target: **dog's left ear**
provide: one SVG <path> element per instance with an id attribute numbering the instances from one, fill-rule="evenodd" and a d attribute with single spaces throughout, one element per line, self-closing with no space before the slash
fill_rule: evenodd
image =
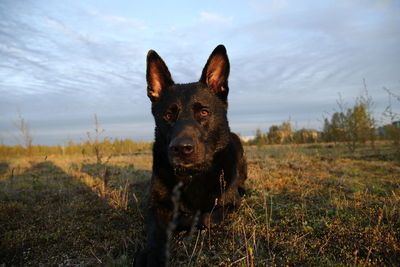
<path id="1" fill-rule="evenodd" d="M 209 88 L 219 96 L 222 100 L 226 101 L 229 89 L 228 86 L 228 79 L 230 67 L 229 60 L 227 54 L 226 48 L 222 45 L 218 45 L 211 54 L 203 70 L 201 75 L 200 82 L 204 83 Z"/>
<path id="2" fill-rule="evenodd" d="M 151 100 L 153 102 L 157 101 L 164 90 L 165 90 L 170 86 L 174 84 L 170 73 L 167 66 L 160 56 L 153 50 L 149 50 L 147 57 L 147 68 L 146 73 L 147 85 L 147 92 L 148 96 Z"/>

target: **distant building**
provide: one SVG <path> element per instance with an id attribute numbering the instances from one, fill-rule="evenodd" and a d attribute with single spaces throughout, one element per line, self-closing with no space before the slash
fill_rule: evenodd
<path id="1" fill-rule="evenodd" d="M 240 138 L 243 142 L 247 142 L 254 139 L 256 137 L 254 136 L 241 136 Z"/>
<path id="2" fill-rule="evenodd" d="M 390 127 L 392 126 L 396 128 L 400 128 L 400 120 L 396 121 L 394 121 L 390 124 L 389 124 L 382 126 L 381 126 L 376 129 L 376 133 L 381 137 L 387 137 L 388 133 L 388 129 L 389 125 Z"/>
<path id="3" fill-rule="evenodd" d="M 376 129 L 376 134 L 381 137 L 385 137 L 386 135 L 386 131 L 385 126 L 381 126 Z"/>

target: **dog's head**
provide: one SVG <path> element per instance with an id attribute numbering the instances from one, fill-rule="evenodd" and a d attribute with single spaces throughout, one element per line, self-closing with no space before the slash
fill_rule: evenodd
<path id="1" fill-rule="evenodd" d="M 200 80 L 194 83 L 184 84 L 175 84 L 165 63 L 155 51 L 150 50 L 147 57 L 147 93 L 152 102 L 152 112 L 154 116 L 156 125 L 156 144 L 158 151 L 166 156 L 174 169 L 193 170 L 203 169 L 210 165 L 216 153 L 226 147 L 230 139 L 230 131 L 227 119 L 227 107 L 229 63 L 225 47 L 219 44 L 211 54 L 202 72 Z"/>

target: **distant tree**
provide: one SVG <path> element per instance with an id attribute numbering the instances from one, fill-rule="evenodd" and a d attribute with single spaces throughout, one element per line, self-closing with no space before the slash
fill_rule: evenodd
<path id="1" fill-rule="evenodd" d="M 261 129 L 257 129 L 256 132 L 254 139 L 249 142 L 252 145 L 260 146 L 268 144 L 268 138 L 266 134 L 262 133 Z"/>
<path id="2" fill-rule="evenodd" d="M 385 131 L 388 139 L 392 141 L 394 146 L 396 146 L 400 151 L 400 127 L 398 127 L 394 124 L 389 124 L 385 126 Z"/>
<path id="3" fill-rule="evenodd" d="M 360 104 L 365 105 L 368 128 L 368 129 L 369 130 L 364 133 L 368 136 L 367 137 L 371 143 L 372 148 L 375 149 L 375 142 L 377 137 L 376 128 L 377 128 L 376 121 L 373 115 L 373 111 L 374 103 L 372 98 L 369 94 L 367 87 L 366 81 L 367 80 L 363 79 L 363 92 L 359 98 L 358 99 L 358 104 Z"/>
<path id="4" fill-rule="evenodd" d="M 118 138 L 115 138 L 113 142 L 114 152 L 119 155 L 122 153 L 122 149 L 121 142 Z"/>
<path id="5" fill-rule="evenodd" d="M 293 137 L 293 132 L 291 124 L 289 121 L 287 121 L 278 126 L 277 125 L 273 125 L 269 128 L 268 137 L 269 143 L 274 144 L 279 144 L 288 143 L 292 141 Z"/>
<path id="6" fill-rule="evenodd" d="M 302 128 L 302 129 L 295 131 L 293 135 L 293 140 L 294 142 L 299 144 L 306 143 L 313 143 L 317 142 L 319 137 L 319 133 L 315 130 L 313 130 Z"/>
<path id="7" fill-rule="evenodd" d="M 280 132 L 281 139 L 280 143 L 287 143 L 292 142 L 293 136 L 293 132 L 291 124 L 288 120 L 287 122 L 283 122 L 279 128 Z"/>
<path id="8" fill-rule="evenodd" d="M 331 124 L 331 129 L 330 129 L 333 140 L 334 141 L 340 142 L 345 141 L 346 137 L 346 121 L 347 119 L 344 113 L 342 112 L 336 112 L 332 115 Z"/>
<path id="9" fill-rule="evenodd" d="M 294 132 L 293 137 L 293 141 L 298 144 L 306 143 L 305 142 L 304 135 L 303 135 L 306 130 L 306 129 L 303 128 L 303 129 L 298 130 Z"/>
<path id="10" fill-rule="evenodd" d="M 94 116 L 95 124 L 94 135 L 87 131 L 88 140 L 84 144 L 84 151 L 88 151 L 92 150 L 96 158 L 96 164 L 101 165 L 106 164 L 110 159 L 114 150 L 113 146 L 111 142 L 111 138 L 106 136 L 102 137 L 105 130 L 100 127 L 100 124 L 96 114 Z"/>
<path id="11" fill-rule="evenodd" d="M 273 125 L 269 128 L 268 135 L 267 134 L 268 138 L 270 144 L 280 144 L 281 140 L 281 137 L 279 131 L 279 127 L 277 125 Z"/>
<path id="12" fill-rule="evenodd" d="M 324 120 L 323 137 L 324 141 L 329 142 L 335 142 L 333 143 L 341 142 L 345 141 L 345 129 L 346 117 L 343 112 L 334 112 L 330 120 L 326 118 Z"/>
<path id="13" fill-rule="evenodd" d="M 63 150 L 65 154 L 70 155 L 77 154 L 79 149 L 79 145 L 75 144 L 72 140 L 68 140 L 67 143 L 67 145 L 62 147 Z"/>
<path id="14" fill-rule="evenodd" d="M 30 127 L 28 123 L 23 116 L 20 110 L 18 110 L 18 120 L 14 121 L 14 125 L 17 129 L 20 135 L 19 143 L 20 143 L 24 146 L 28 153 L 29 154 L 31 154 L 33 139 L 31 134 Z"/>
<path id="15" fill-rule="evenodd" d="M 340 95 L 337 102 L 339 109 L 339 111 L 333 113 L 331 119 L 329 120 L 325 117 L 323 135 L 325 141 L 334 142 L 344 142 L 352 153 L 355 151 L 359 142 L 364 144 L 368 141 L 371 141 L 371 145 L 374 149 L 376 137 L 375 128 L 376 122 L 373 116 L 372 110 L 373 102 L 371 97 L 369 96 L 365 81 L 363 79 L 364 88 L 364 92 L 357 98 L 353 108 L 347 108 Z"/>
<path id="16" fill-rule="evenodd" d="M 388 89 L 389 88 L 384 87 L 383 89 L 387 92 L 388 96 L 388 105 L 383 113 L 383 116 L 387 119 L 388 119 L 390 123 L 384 126 L 385 137 L 392 141 L 395 146 L 400 153 L 400 150 L 400 114 L 396 112 L 393 111 L 392 106 L 393 106 L 392 99 L 400 103 L 400 94 L 397 94 Z"/>
<path id="17" fill-rule="evenodd" d="M 324 122 L 322 134 L 322 140 L 325 142 L 330 142 L 334 141 L 331 132 L 330 127 L 330 122 L 328 118 L 324 118 Z"/>
<path id="18" fill-rule="evenodd" d="M 346 116 L 345 125 L 346 142 L 348 147 L 351 151 L 355 151 L 357 144 L 361 143 L 365 144 L 367 140 L 371 140 L 372 135 L 375 130 L 372 126 L 371 119 L 368 114 L 366 109 L 366 105 L 364 103 L 360 103 L 355 105 L 352 109 L 348 109 Z"/>

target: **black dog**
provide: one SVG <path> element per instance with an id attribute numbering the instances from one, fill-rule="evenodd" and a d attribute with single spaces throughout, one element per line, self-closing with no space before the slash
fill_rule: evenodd
<path id="1" fill-rule="evenodd" d="M 145 250 L 136 256 L 136 266 L 167 266 L 168 254 L 168 241 L 172 231 L 190 229 L 194 226 L 201 228 L 208 227 L 221 221 L 225 215 L 239 206 L 241 197 L 244 193 L 244 182 L 247 176 L 246 162 L 243 153 L 243 149 L 238 136 L 230 132 L 227 117 L 227 107 L 229 63 L 225 47 L 220 44 L 211 54 L 204 68 L 199 82 L 184 84 L 175 84 L 165 63 L 155 51 L 150 50 L 147 56 L 147 93 L 152 102 L 152 113 L 155 119 L 155 141 L 153 149 L 153 172 L 151 182 L 149 210 L 147 221 L 147 242 Z"/>

